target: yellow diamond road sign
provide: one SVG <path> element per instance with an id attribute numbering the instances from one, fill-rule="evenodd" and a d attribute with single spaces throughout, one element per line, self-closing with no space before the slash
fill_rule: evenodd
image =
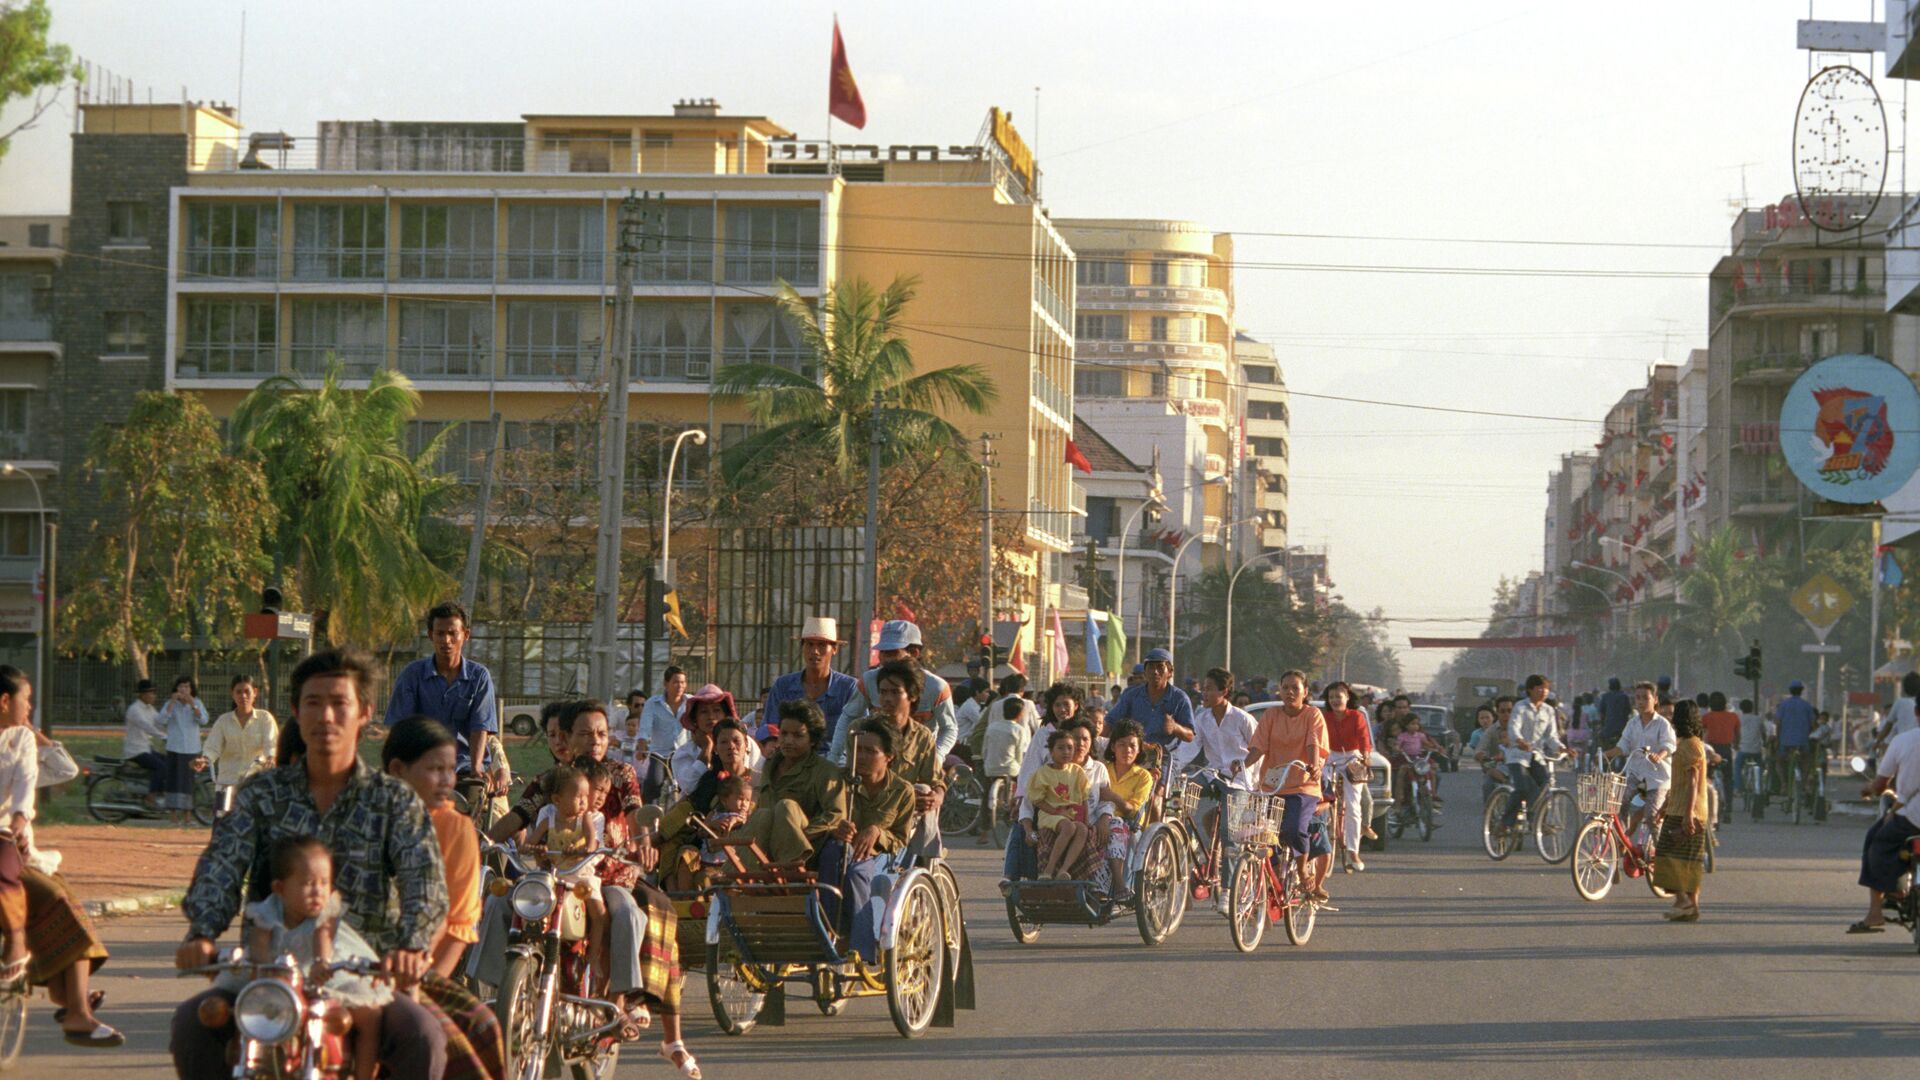
<path id="1" fill-rule="evenodd" d="M 1803 616 L 1811 626 L 1822 630 L 1829 628 L 1850 610 L 1854 601 L 1849 592 L 1828 574 L 1820 572 L 1793 592 L 1790 601 L 1794 609 Z"/>

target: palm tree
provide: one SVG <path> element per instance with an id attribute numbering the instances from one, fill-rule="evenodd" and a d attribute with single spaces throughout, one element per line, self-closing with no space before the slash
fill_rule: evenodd
<path id="1" fill-rule="evenodd" d="M 1296 607 L 1284 587 L 1256 569 L 1242 574 L 1233 588 L 1234 665 L 1237 671 L 1276 674 L 1288 668 L 1308 668 L 1316 651 L 1320 628 L 1312 609 Z M 1224 566 L 1208 570 L 1181 587 L 1179 630 L 1187 636 L 1175 647 L 1180 670 L 1196 674 L 1223 661 L 1225 653 L 1225 600 L 1232 572 Z"/>
<path id="2" fill-rule="evenodd" d="M 1736 530 L 1728 526 L 1711 535 L 1693 548 L 1691 565 L 1684 569 L 1677 583 L 1678 609 L 1667 633 L 1704 653 L 1703 659 L 1716 664 L 1744 651 L 1748 637 L 1760 624 L 1766 612 L 1768 596 L 1781 585 L 1779 568 L 1755 552 L 1741 549 Z"/>
<path id="3" fill-rule="evenodd" d="M 756 466 L 795 449 L 827 454 L 842 480 L 851 479 L 864 465 L 879 398 L 879 420 L 884 425 L 883 466 L 960 444 L 960 432 L 940 414 L 952 410 L 983 414 L 998 395 L 993 382 L 978 364 L 957 365 L 917 374 L 908 344 L 898 331 L 901 313 L 914 296 L 916 279 L 902 276 L 877 293 L 865 280 L 843 280 L 830 292 L 820 324 L 809 304 L 784 282 L 779 285 L 778 308 L 795 325 L 811 353 L 817 377 L 768 363 L 729 364 L 719 371 L 713 384 L 716 397 L 746 401 L 758 431 L 722 455 L 723 474 L 731 482 L 753 479 Z"/>
<path id="4" fill-rule="evenodd" d="M 354 640 L 371 645 L 410 640 L 425 610 L 445 594 L 450 580 L 422 550 L 421 527 L 431 482 L 404 449 L 405 427 L 417 411 L 421 397 L 406 377 L 388 370 L 375 371 L 366 390 L 343 389 L 339 362 L 330 356 L 322 385 L 311 389 L 286 376 L 268 379 L 248 394 L 233 414 L 232 429 L 237 443 L 261 456 L 271 498 L 282 514 L 274 556 L 303 603 L 314 611 L 317 631 L 334 641 Z"/>

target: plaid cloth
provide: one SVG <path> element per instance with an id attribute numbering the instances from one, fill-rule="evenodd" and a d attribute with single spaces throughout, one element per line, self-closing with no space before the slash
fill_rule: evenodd
<path id="1" fill-rule="evenodd" d="M 666 1012 L 679 1013 L 683 976 L 679 955 L 677 932 L 678 917 L 671 901 L 665 893 L 641 880 L 632 886 L 633 897 L 646 913 L 646 925 L 639 951 L 639 991 Z"/>
<path id="2" fill-rule="evenodd" d="M 21 881 L 27 897 L 27 939 L 31 955 L 29 978 L 32 985 L 43 987 L 75 963 L 83 959 L 90 962 L 89 970 L 96 970 L 106 962 L 108 952 L 97 936 L 92 923 L 63 878 L 46 874 L 28 867 L 21 870 Z"/>
<path id="3" fill-rule="evenodd" d="M 1656 851 L 1653 884 L 1669 891 L 1690 894 L 1698 892 L 1703 880 L 1708 832 L 1703 822 L 1690 836 L 1685 829 L 1685 817 L 1677 816 L 1663 816 Z"/>
<path id="4" fill-rule="evenodd" d="M 462 987 L 436 974 L 429 973 L 421 982 L 420 1002 L 434 1017 L 445 1033 L 447 1045 L 445 1080 L 506 1080 L 504 1036 L 497 1019 L 488 1006 Z"/>

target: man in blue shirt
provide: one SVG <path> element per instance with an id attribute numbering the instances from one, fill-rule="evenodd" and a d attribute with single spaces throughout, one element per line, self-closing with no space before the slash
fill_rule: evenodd
<path id="1" fill-rule="evenodd" d="M 1632 703 L 1629 695 L 1623 691 L 1620 678 L 1609 677 L 1607 691 L 1601 694 L 1596 702 L 1599 718 L 1597 736 L 1600 750 L 1610 749 L 1617 745 L 1632 712 Z"/>
<path id="2" fill-rule="evenodd" d="M 1802 787 L 1809 787 L 1813 779 L 1813 758 L 1811 752 L 1811 736 L 1817 720 L 1816 709 L 1802 695 L 1805 684 L 1796 679 L 1788 684 L 1789 696 L 1776 705 L 1777 739 L 1777 760 L 1780 768 L 1781 790 L 1787 790 L 1793 774 L 1794 762 L 1800 763 Z"/>
<path id="3" fill-rule="evenodd" d="M 1106 717 L 1110 727 L 1127 718 L 1139 722 L 1144 732 L 1144 741 L 1168 750 L 1177 742 L 1188 742 L 1194 738 L 1192 704 L 1187 695 L 1172 686 L 1172 656 L 1166 649 L 1157 648 L 1147 651 L 1143 664 L 1144 681 L 1125 690 L 1113 704 Z"/>
<path id="4" fill-rule="evenodd" d="M 832 669 L 832 660 L 842 642 L 838 637 L 837 622 L 833 617 L 808 616 L 805 621 L 800 636 L 804 665 L 802 670 L 781 675 L 774 682 L 760 710 L 762 717 L 778 718 L 781 703 L 792 700 L 809 700 L 819 707 L 831 726 L 841 716 L 849 701 L 859 693 L 859 681 L 850 676 Z M 816 743 L 816 750 L 824 756 L 830 744 L 832 729 Z"/>
<path id="5" fill-rule="evenodd" d="M 471 632 L 469 619 L 461 604 L 450 601 L 435 606 L 428 614 L 428 634 L 434 648 L 433 654 L 410 663 L 396 677 L 383 722 L 389 727 L 414 714 L 428 715 L 446 725 L 456 735 L 457 770 L 477 776 L 488 776 L 486 759 L 487 733 L 498 732 L 498 713 L 495 686 L 488 668 L 462 655 Z"/>

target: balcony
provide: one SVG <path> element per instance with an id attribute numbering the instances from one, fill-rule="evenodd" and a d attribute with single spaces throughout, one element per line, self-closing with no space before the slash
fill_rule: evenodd
<path id="1" fill-rule="evenodd" d="M 1031 370 L 1030 381 L 1030 392 L 1033 399 L 1038 401 L 1054 412 L 1057 417 L 1070 421 L 1072 414 L 1071 396 L 1067 390 L 1046 377 L 1038 366 Z"/>
<path id="2" fill-rule="evenodd" d="M 1033 276 L 1035 300 L 1054 320 L 1060 327 L 1070 330 L 1073 325 L 1072 310 L 1046 281 L 1040 273 L 1036 271 Z"/>
<path id="3" fill-rule="evenodd" d="M 1732 366 L 1732 376 L 1735 384 L 1790 384 L 1817 359 L 1797 350 L 1753 353 L 1736 357 Z"/>
<path id="4" fill-rule="evenodd" d="M 599 378 L 601 350 L 599 342 L 581 346 L 509 346 L 506 351 L 506 379 L 530 381 L 565 382 L 590 382 Z"/>
<path id="5" fill-rule="evenodd" d="M 343 378 L 365 379 L 386 366 L 386 351 L 383 344 L 311 343 L 297 343 L 289 346 L 291 370 L 295 376 L 323 379 L 331 366 L 337 364 Z"/>
<path id="6" fill-rule="evenodd" d="M 195 280 L 273 280 L 279 275 L 279 251 L 273 247 L 253 247 L 243 248 L 200 246 L 190 244 L 186 251 L 186 272 L 182 277 Z"/>
<path id="7" fill-rule="evenodd" d="M 0 318 L 0 342 L 51 342 L 53 338 L 53 321 L 50 315 L 28 315 L 4 318 Z"/>
<path id="8" fill-rule="evenodd" d="M 493 352 L 489 345 L 445 344 L 403 344 L 398 347 L 399 371 L 415 380 L 483 380 L 491 378 L 493 371 Z"/>
<path id="9" fill-rule="evenodd" d="M 685 382 L 706 382 L 711 378 L 712 350 L 708 345 L 678 347 L 670 346 L 653 346 L 637 348 L 633 356 L 632 376 L 635 381 Z"/>
<path id="10" fill-rule="evenodd" d="M 1774 313 L 1804 315 L 1823 309 L 1845 314 L 1880 313 L 1885 307 L 1885 290 L 1879 282 L 1860 282 L 1850 284 L 1766 280 L 1737 286 L 1723 279 L 1716 282 L 1712 292 L 1712 321 L 1734 314 L 1763 314 Z M 1889 250 L 1889 272 L 1897 273 L 1894 252 Z"/>
<path id="11" fill-rule="evenodd" d="M 190 378 L 263 377 L 278 374 L 277 347 L 272 343 L 242 344 L 216 344 L 187 341 L 178 360 L 176 370 L 179 377 Z"/>
<path id="12" fill-rule="evenodd" d="M 1075 339 L 1075 359 L 1081 361 L 1165 361 L 1216 367 L 1224 371 L 1227 356 L 1226 346 L 1217 343 L 1200 341 L 1189 342 L 1156 340 Z"/>
<path id="13" fill-rule="evenodd" d="M 1231 313 L 1228 298 L 1225 290 L 1205 286 L 1136 285 L 1079 285 L 1075 301 L 1080 310 L 1091 311 L 1143 309 L 1170 312 L 1187 312 L 1225 317 Z"/>
<path id="14" fill-rule="evenodd" d="M 602 283 L 605 278 L 605 253 L 598 250 L 574 249 L 519 249 L 507 251 L 507 281 L 519 283 Z"/>
<path id="15" fill-rule="evenodd" d="M 427 249 L 402 248 L 399 253 L 398 277 L 404 280 L 458 282 L 492 282 L 495 272 L 495 260 L 492 250 L 466 252 L 441 248 Z"/>
<path id="16" fill-rule="evenodd" d="M 1736 489 L 1732 492 L 1729 503 L 1732 514 L 1739 516 L 1776 516 L 1793 511 L 1797 505 L 1800 488 L 1790 482 L 1770 486 Z"/>
<path id="17" fill-rule="evenodd" d="M 294 252 L 293 279 L 306 281 L 378 281 L 386 278 L 387 254 L 385 248 L 354 246 L 333 248 L 297 247 Z"/>

